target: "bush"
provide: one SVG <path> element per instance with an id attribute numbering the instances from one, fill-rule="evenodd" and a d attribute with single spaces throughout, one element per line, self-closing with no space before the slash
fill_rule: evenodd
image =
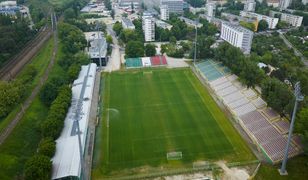
<path id="1" fill-rule="evenodd" d="M 49 157 L 42 155 L 35 155 L 32 157 L 26 162 L 25 167 L 25 179 L 28 180 L 47 180 L 51 179 L 52 162 L 51 162 Z"/>
<path id="2" fill-rule="evenodd" d="M 56 149 L 56 144 L 53 140 L 52 138 L 45 138 L 43 139 L 42 139 L 39 145 L 38 152 L 39 154 L 44 155 L 49 157 L 53 157 L 54 154 Z"/>

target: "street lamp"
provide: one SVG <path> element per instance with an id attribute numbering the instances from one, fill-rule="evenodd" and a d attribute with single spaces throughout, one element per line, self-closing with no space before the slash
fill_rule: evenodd
<path id="1" fill-rule="evenodd" d="M 288 155 L 292 133 L 294 125 L 295 119 L 298 103 L 298 102 L 303 101 L 304 97 L 301 93 L 300 81 L 295 84 L 294 94 L 295 98 L 295 103 L 292 115 L 291 125 L 290 126 L 286 148 L 284 157 L 281 168 L 278 170 L 281 176 L 282 175 L 286 175 L 288 174 L 286 170 L 286 165 L 288 157 Z"/>

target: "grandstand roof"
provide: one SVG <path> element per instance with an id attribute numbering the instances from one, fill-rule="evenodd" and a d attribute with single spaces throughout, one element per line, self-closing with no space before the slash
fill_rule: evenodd
<path id="1" fill-rule="evenodd" d="M 81 137 L 82 151 L 84 153 L 87 130 L 90 111 L 91 102 L 95 79 L 96 68 L 96 64 L 92 63 L 86 66 L 82 66 L 78 79 L 74 81 L 72 89 L 72 102 L 64 122 L 64 127 L 60 136 L 56 141 L 56 152 L 52 160 L 52 166 L 53 170 L 52 175 L 52 179 L 57 179 L 67 177 L 79 177 L 81 172 L 80 163 L 80 155 L 78 139 L 77 130 L 77 123 L 76 119 L 79 119 L 79 125 L 81 133 Z"/>

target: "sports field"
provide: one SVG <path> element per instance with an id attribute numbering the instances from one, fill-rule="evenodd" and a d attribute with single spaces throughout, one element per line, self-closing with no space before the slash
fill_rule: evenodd
<path id="1" fill-rule="evenodd" d="M 102 91 L 103 102 L 102 107 L 102 119 L 96 135 L 96 143 L 95 145 L 93 178 L 98 178 L 106 176 L 117 175 L 135 172 L 148 173 L 147 169 L 154 167 L 159 167 L 164 169 L 184 167 L 192 167 L 192 164 L 197 161 L 215 161 L 223 159 L 229 162 L 249 161 L 255 159 L 251 152 L 219 107 L 218 107 L 205 88 L 195 76 L 188 67 L 187 69 L 156 69 L 132 70 L 112 73 L 103 75 Z M 167 160 L 167 153 L 171 152 L 178 152 L 176 158 L 180 160 Z M 182 153 L 182 157 L 177 156 Z"/>

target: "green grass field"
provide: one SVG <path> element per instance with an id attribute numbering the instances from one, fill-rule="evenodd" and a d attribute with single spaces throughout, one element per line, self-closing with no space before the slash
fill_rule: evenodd
<path id="1" fill-rule="evenodd" d="M 96 144 L 94 158 L 94 165 L 93 178 L 100 178 L 104 176 L 121 175 L 124 171 L 132 173 L 130 169 L 134 168 L 144 172 L 146 167 L 165 167 L 163 169 L 185 167 L 192 167 L 193 162 L 205 160 L 206 161 L 215 161 L 223 159 L 232 162 L 255 160 L 254 156 L 221 110 L 214 101 L 200 82 L 191 71 L 189 68 L 172 70 L 168 69 L 157 69 L 135 70 L 111 73 L 103 75 L 104 82 L 102 87 L 103 91 L 103 101 L 102 120 L 96 136 Z M 170 152 L 182 152 L 182 160 L 167 160 L 166 155 Z"/>

